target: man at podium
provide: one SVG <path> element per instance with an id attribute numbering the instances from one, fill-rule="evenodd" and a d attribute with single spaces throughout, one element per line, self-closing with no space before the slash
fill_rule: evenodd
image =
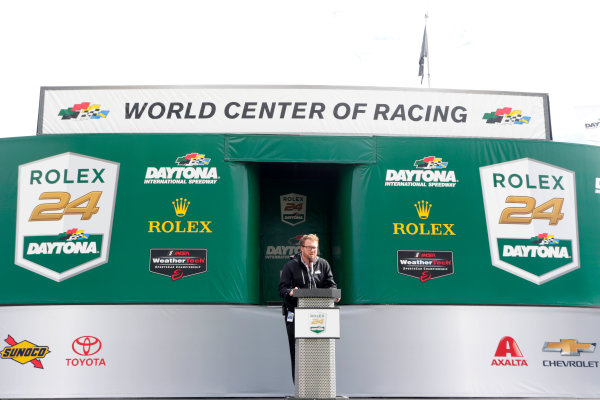
<path id="1" fill-rule="evenodd" d="M 295 289 L 303 288 L 336 288 L 337 286 L 334 280 L 330 265 L 326 260 L 317 256 L 319 239 L 315 234 L 306 234 L 300 240 L 300 253 L 295 255 L 283 267 L 279 284 L 279 291 L 280 295 L 283 299 L 283 307 L 282 311 L 285 318 L 286 328 L 288 337 L 292 368 L 292 377 L 294 377 L 295 357 L 294 310 L 297 305 L 297 298 L 292 297 Z M 336 302 L 340 300 L 339 297 Z"/>

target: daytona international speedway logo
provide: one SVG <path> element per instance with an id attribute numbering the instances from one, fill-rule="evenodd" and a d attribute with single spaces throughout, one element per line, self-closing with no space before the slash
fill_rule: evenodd
<path id="1" fill-rule="evenodd" d="M 204 154 L 193 152 L 177 157 L 174 163 L 176 166 L 147 167 L 144 179 L 144 184 L 216 184 L 220 178 L 218 175 L 217 168 L 207 166 L 211 163 L 211 158 L 207 158 Z"/>
<path id="2" fill-rule="evenodd" d="M 579 252 L 574 172 L 532 159 L 524 158 L 480 168 L 481 180 L 492 265 L 517 276 L 539 285 L 579 268 Z"/>
<path id="3" fill-rule="evenodd" d="M 19 266 L 58 282 L 69 278 L 107 262 L 118 179 L 119 164 L 114 162 L 72 153 L 64 153 L 19 166 L 15 263 Z"/>
<path id="4" fill-rule="evenodd" d="M 106 118 L 110 111 L 108 110 L 102 110 L 100 104 L 93 104 L 89 102 L 81 102 L 83 103 L 76 104 L 71 107 L 59 110 L 58 116 L 63 120 L 82 120 L 97 119 Z"/>
<path id="5" fill-rule="evenodd" d="M 448 161 L 442 161 L 442 157 L 432 156 L 428 156 L 415 160 L 413 164 L 414 170 L 404 169 L 397 170 L 393 169 L 386 169 L 385 186 L 408 187 L 436 187 L 451 188 L 455 187 L 458 181 L 455 174 L 455 171 L 447 169 L 448 165 Z"/>

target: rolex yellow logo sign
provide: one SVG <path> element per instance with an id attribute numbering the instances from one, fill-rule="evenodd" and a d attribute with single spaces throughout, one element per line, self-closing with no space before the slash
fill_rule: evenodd
<path id="1" fill-rule="evenodd" d="M 189 207 L 190 203 L 187 199 L 180 198 L 173 201 L 173 204 L 177 217 L 183 217 L 186 215 L 188 207 Z"/>
<path id="2" fill-rule="evenodd" d="M 183 219 L 183 217 L 189 216 L 188 213 L 191 203 L 188 199 L 182 197 L 172 201 L 172 204 L 175 215 L 180 219 L 152 220 L 148 221 L 148 233 L 164 233 L 168 234 L 173 233 L 212 233 L 212 221 L 208 220 L 200 220 L 193 217 L 189 219 Z"/>
<path id="3" fill-rule="evenodd" d="M 418 201 L 415 205 L 418 215 L 420 219 L 426 219 L 430 216 L 429 215 L 432 205 L 428 203 L 430 202 L 424 201 Z"/>
<path id="4" fill-rule="evenodd" d="M 448 235 L 453 236 L 457 234 L 454 231 L 454 224 L 446 223 L 424 223 L 416 221 L 417 222 L 393 222 L 393 235 L 407 235 L 412 236 L 416 235 L 435 236 L 441 236 Z M 416 209 L 417 215 L 420 220 L 428 220 L 433 206 L 429 201 L 421 200 L 414 204 L 414 208 Z"/>

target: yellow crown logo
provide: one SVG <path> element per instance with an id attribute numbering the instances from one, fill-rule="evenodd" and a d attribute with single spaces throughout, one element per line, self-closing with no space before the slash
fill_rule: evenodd
<path id="1" fill-rule="evenodd" d="M 177 216 L 182 217 L 186 215 L 188 207 L 189 207 L 190 203 L 187 199 L 179 198 L 172 202 L 173 205 Z"/>
<path id="2" fill-rule="evenodd" d="M 429 215 L 432 205 L 426 201 L 418 201 L 416 205 L 415 203 L 414 205 L 417 211 L 418 215 L 420 219 L 426 219 L 430 216 Z"/>

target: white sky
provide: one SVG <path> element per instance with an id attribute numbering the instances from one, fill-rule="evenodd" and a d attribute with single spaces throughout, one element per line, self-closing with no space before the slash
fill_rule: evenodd
<path id="1" fill-rule="evenodd" d="M 582 106 L 598 106 L 596 120 L 600 117 L 600 52 L 597 47 L 600 36 L 600 2 L 594 0 L 548 1 L 485 1 L 449 0 L 409 1 L 273 1 L 109 0 L 90 2 L 21 0 L 4 2 L 0 18 L 2 72 L 0 76 L 0 137 L 35 135 L 40 86 L 266 84 L 405 87 L 422 87 L 417 75 L 425 12 L 429 12 L 428 29 L 432 88 L 536 92 L 549 94 L 553 135 L 556 141 L 585 142 L 584 127 L 575 110 Z"/>

